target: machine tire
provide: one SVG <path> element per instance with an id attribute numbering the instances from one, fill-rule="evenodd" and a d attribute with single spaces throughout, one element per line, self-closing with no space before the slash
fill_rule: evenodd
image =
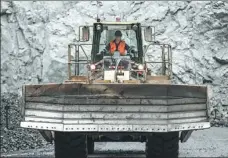
<path id="1" fill-rule="evenodd" d="M 155 133 L 152 135 L 147 137 L 146 148 L 146 158 L 178 158 L 179 150 L 179 132 L 170 132 L 168 133 Z"/>
<path id="2" fill-rule="evenodd" d="M 88 154 L 93 154 L 94 152 L 94 141 L 91 137 L 87 137 L 87 146 Z"/>
<path id="3" fill-rule="evenodd" d="M 81 158 L 87 158 L 87 151 L 86 140 L 86 136 L 84 135 L 68 132 L 55 132 L 55 158 L 61 158 L 65 157 L 70 158 L 76 158 L 74 157 Z"/>

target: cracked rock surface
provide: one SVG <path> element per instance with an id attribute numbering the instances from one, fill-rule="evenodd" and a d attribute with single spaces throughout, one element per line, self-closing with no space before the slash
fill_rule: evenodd
<path id="1" fill-rule="evenodd" d="M 100 10 L 97 10 L 97 5 L 96 1 L 75 2 L 71 1 L 58 1 L 54 2 L 42 1 L 12 1 L 14 2 L 1 1 L 1 84 L 2 94 L 7 95 L 15 94 L 17 96 L 21 96 L 21 88 L 23 84 L 31 84 L 57 82 L 63 82 L 67 77 L 67 45 L 76 41 L 78 37 L 78 26 L 83 25 L 90 25 L 95 21 L 98 12 L 102 20 L 110 21 L 114 21 L 116 16 L 121 16 L 123 21 L 138 21 L 145 25 L 151 25 L 156 27 L 156 40 L 165 43 L 171 44 L 173 55 L 173 65 L 174 83 L 206 85 L 210 86 L 210 107 L 212 123 L 216 125 L 227 125 L 228 119 L 228 14 L 228 2 L 222 1 L 210 2 L 212 1 L 194 1 L 190 2 L 178 1 L 161 2 L 151 1 L 139 1 L 135 2 L 131 1 L 117 2 L 100 2 Z M 27 148 L 18 144 L 15 150 Z M 148 53 L 147 59 L 151 60 L 153 57 Z M 13 135 L 11 139 L 15 140 Z M 10 97 L 6 97 L 10 101 Z"/>

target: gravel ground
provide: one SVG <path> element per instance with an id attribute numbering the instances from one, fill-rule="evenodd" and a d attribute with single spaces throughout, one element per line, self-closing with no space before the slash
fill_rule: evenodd
<path id="1" fill-rule="evenodd" d="M 199 131 L 195 131 L 186 143 L 180 143 L 180 157 L 228 157 L 228 152 L 227 148 L 228 144 L 228 128 L 224 127 L 212 127 L 212 128 L 205 130 Z M 120 152 L 124 155 L 123 153 L 136 152 L 143 153 L 145 147 L 145 143 L 131 143 L 133 142 L 127 143 L 116 143 L 110 142 L 106 143 L 106 142 L 101 143 L 99 142 L 100 143 L 95 143 L 95 149 L 97 154 L 89 156 L 91 157 L 89 158 L 114 157 L 119 157 L 117 158 L 123 157 L 127 157 L 131 158 L 135 157 L 139 158 L 142 157 L 146 157 L 142 154 L 135 154 L 126 156 L 112 156 L 115 154 L 110 154 L 111 153 L 115 153 Z M 35 150 L 29 150 L 14 152 L 7 154 L 2 155 L 4 158 L 4 156 L 11 157 L 20 156 L 27 157 L 38 156 L 40 157 L 49 156 L 53 157 L 54 153 L 52 144 L 47 147 L 48 148 L 44 148 Z M 109 155 L 99 154 L 101 153 L 109 153 Z"/>
<path id="2" fill-rule="evenodd" d="M 46 142 L 41 135 L 37 130 L 20 128 L 20 122 L 22 119 L 20 112 L 20 108 L 18 96 L 15 94 L 2 94 L 1 97 L 1 143 L 1 153 L 16 151 L 21 150 L 32 149 L 44 147 L 48 144 Z M 6 112 L 5 108 L 6 106 L 10 106 L 10 107 L 8 111 L 9 118 L 8 123 L 8 128 L 7 130 L 6 119 Z"/>

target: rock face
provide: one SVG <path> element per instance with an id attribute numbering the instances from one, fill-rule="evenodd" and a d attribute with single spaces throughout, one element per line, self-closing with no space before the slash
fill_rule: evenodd
<path id="1" fill-rule="evenodd" d="M 97 1 L 73 2 L 58 1 L 54 2 L 43 1 L 11 2 L 1 1 L 1 70 L 1 83 L 2 93 L 15 93 L 21 95 L 21 86 L 24 84 L 31 84 L 53 82 L 63 82 L 67 77 L 67 44 L 74 42 L 78 39 L 78 26 L 92 24 L 95 20 L 98 13 L 102 20 L 111 21 L 115 20 L 115 16 L 119 16 L 125 21 L 138 21 L 145 25 L 151 25 L 156 27 L 156 39 L 162 42 L 171 44 L 173 55 L 173 65 L 174 83 L 180 83 L 206 85 L 211 86 L 211 96 L 210 100 L 211 110 L 211 117 L 216 122 L 224 121 L 228 123 L 228 17 L 228 2 L 217 1 L 217 2 L 204 1 L 180 2 L 182 1 L 162 2 L 147 1 L 127 2 L 100 2 L 98 11 Z M 152 57 L 148 55 L 147 58 Z"/>

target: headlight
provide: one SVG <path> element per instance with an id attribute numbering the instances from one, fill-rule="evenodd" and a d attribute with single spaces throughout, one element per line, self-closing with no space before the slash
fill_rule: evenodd
<path id="1" fill-rule="evenodd" d="M 141 64 L 139 64 L 138 67 L 139 70 L 143 70 L 144 68 L 145 67 Z"/>
<path id="2" fill-rule="evenodd" d="M 137 30 L 138 26 L 137 25 L 133 25 L 132 29 L 135 30 Z"/>
<path id="3" fill-rule="evenodd" d="M 90 68 L 91 70 L 95 70 L 96 68 L 97 67 L 93 64 L 89 66 L 91 67 Z"/>
<path id="4" fill-rule="evenodd" d="M 97 27 L 97 30 L 101 30 L 101 25 L 97 25 L 96 29 Z"/>

